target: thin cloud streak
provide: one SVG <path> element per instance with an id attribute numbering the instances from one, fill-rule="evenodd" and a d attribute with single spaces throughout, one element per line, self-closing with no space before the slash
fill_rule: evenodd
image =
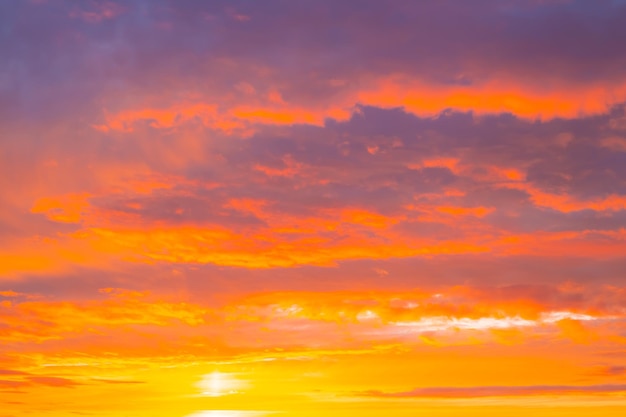
<path id="1" fill-rule="evenodd" d="M 554 385 L 518 386 L 488 386 L 466 387 L 432 387 L 420 388 L 405 392 L 400 392 L 388 393 L 376 391 L 368 391 L 360 395 L 383 398 L 428 398 L 432 397 L 443 398 L 469 398 L 492 397 L 505 397 L 555 395 L 574 395 L 587 394 L 594 395 L 616 393 L 621 393 L 626 391 L 626 384 L 609 384 L 605 385 L 589 385 L 585 386 L 569 385 L 564 386 Z"/>

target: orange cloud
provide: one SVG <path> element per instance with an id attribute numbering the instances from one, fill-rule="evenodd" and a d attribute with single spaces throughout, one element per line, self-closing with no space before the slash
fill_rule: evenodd
<path id="1" fill-rule="evenodd" d="M 283 160 L 285 167 L 281 169 L 279 168 L 273 168 L 257 164 L 254 168 L 259 171 L 271 177 L 292 177 L 300 172 L 303 168 L 303 164 L 296 161 L 289 155 L 285 157 L 284 156 Z"/>
<path id="2" fill-rule="evenodd" d="M 499 252 L 513 254 L 532 254 L 546 256 L 565 256 L 573 254 L 584 254 L 598 259 L 616 257 L 620 257 L 626 248 L 626 230 L 618 230 L 616 231 L 594 231 L 572 232 L 539 232 L 532 234 L 517 235 L 509 234 L 502 237 L 494 246 Z"/>
<path id="3" fill-rule="evenodd" d="M 17 302 L 8 306 L 0 307 L 0 315 L 7 326 L 0 331 L 0 338 L 8 342 L 28 342 L 33 341 L 39 343 L 49 340 L 59 340 L 79 334 L 101 334 L 111 330 L 133 325 L 148 326 L 171 326 L 178 322 L 187 326 L 196 326 L 204 323 L 208 310 L 203 307 L 180 303 L 157 301 L 140 297 L 120 297 L 101 301 L 73 302 L 34 301 Z"/>
<path id="4" fill-rule="evenodd" d="M 626 210 L 626 197 L 614 194 L 604 197 L 585 200 L 580 199 L 566 193 L 560 194 L 551 193 L 543 191 L 527 183 L 521 182 L 512 182 L 501 185 L 501 188 L 521 190 L 529 194 L 531 200 L 536 206 L 556 210 L 565 213 L 584 210 L 590 210 L 608 212 Z M 520 178 L 523 174 L 517 174 Z"/>
<path id="5" fill-rule="evenodd" d="M 557 326 L 559 327 L 562 332 L 563 336 L 575 342 L 580 343 L 589 343 L 598 337 L 595 333 L 585 328 L 581 321 L 572 319 L 564 319 L 557 322 Z"/>
<path id="6" fill-rule="evenodd" d="M 480 207 L 444 207 L 437 207 L 436 209 L 441 212 L 455 216 L 468 216 L 483 217 L 495 210 L 494 208 Z"/>
<path id="7" fill-rule="evenodd" d="M 141 122 L 149 123 L 151 127 L 158 128 L 171 128 L 177 125 L 195 120 L 202 122 L 205 126 L 229 132 L 243 127 L 243 125 L 235 119 L 227 117 L 220 113 L 216 105 L 202 102 L 187 104 L 178 104 L 162 108 L 141 108 L 124 110 L 116 113 L 105 112 L 105 117 L 106 123 L 93 125 L 95 129 L 105 132 L 113 131 L 132 132 L 135 128 L 135 124 Z"/>
<path id="8" fill-rule="evenodd" d="M 362 393 L 361 395 L 384 398 L 417 398 L 421 397 L 456 398 L 499 397 L 551 395 L 551 396 L 570 395 L 603 395 L 613 393 L 621 393 L 626 392 L 626 384 L 607 384 L 605 385 L 577 385 L 559 386 L 555 385 L 517 386 L 485 386 L 463 387 L 427 387 L 405 392 L 385 393 L 378 391 L 370 391 Z"/>
<path id="9" fill-rule="evenodd" d="M 485 114 L 511 113 L 523 118 L 547 120 L 558 117 L 570 118 L 604 113 L 613 105 L 626 100 L 626 85 L 620 84 L 615 85 L 603 84 L 582 87 L 562 85 L 548 89 L 535 86 L 531 83 L 525 84 L 512 81 L 495 80 L 469 86 L 439 86 L 423 82 L 408 76 L 394 76 L 377 80 L 371 83 L 372 87 L 357 92 L 358 101 L 363 104 L 388 108 L 402 106 L 408 111 L 422 116 L 435 115 L 447 109 Z"/>
<path id="10" fill-rule="evenodd" d="M 84 215 L 85 211 L 89 206 L 88 199 L 91 196 L 85 192 L 80 194 L 71 194 L 62 196 L 57 198 L 53 197 L 46 197 L 38 199 L 30 211 L 34 213 L 43 213 L 51 220 L 64 223 L 79 223 Z"/>

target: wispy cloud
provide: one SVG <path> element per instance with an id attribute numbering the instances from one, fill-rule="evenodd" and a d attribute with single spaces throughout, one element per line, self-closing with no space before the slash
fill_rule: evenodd
<path id="1" fill-rule="evenodd" d="M 365 396 L 385 398 L 417 398 L 430 397 L 453 398 L 501 397 L 529 396 L 546 395 L 568 395 L 621 393 L 626 391 L 626 384 L 607 384 L 605 385 L 546 385 L 524 386 L 487 386 L 465 387 L 430 387 L 420 388 L 404 392 L 393 392 L 367 391 L 359 394 Z"/>

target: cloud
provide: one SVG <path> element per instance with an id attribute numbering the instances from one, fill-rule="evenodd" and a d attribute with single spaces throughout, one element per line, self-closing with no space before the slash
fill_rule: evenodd
<path id="1" fill-rule="evenodd" d="M 0 389 L 5 390 L 11 390 L 18 389 L 29 386 L 31 384 L 30 383 L 26 381 L 8 380 L 0 380 Z"/>
<path id="2" fill-rule="evenodd" d="M 26 372 L 16 370 L 6 369 L 0 369 L 0 375 L 20 375 L 18 376 L 26 375 L 30 375 Z"/>
<path id="3" fill-rule="evenodd" d="M 596 376 L 604 376 L 608 377 L 613 376 L 618 376 L 626 373 L 626 366 L 614 365 L 609 366 L 605 366 L 599 367 L 589 374 Z"/>
<path id="4" fill-rule="evenodd" d="M 108 384 L 142 384 L 147 382 L 145 381 L 134 380 L 122 379 L 98 378 L 97 378 L 91 378 L 91 380 Z"/>
<path id="5" fill-rule="evenodd" d="M 70 379 L 60 377 L 44 376 L 29 376 L 28 380 L 34 383 L 39 385 L 43 385 L 53 387 L 59 387 L 72 388 L 82 384 L 77 382 Z"/>
<path id="6" fill-rule="evenodd" d="M 82 384 L 71 379 L 61 377 L 36 375 L 25 372 L 19 371 L 3 370 L 0 374 L 1 375 L 15 378 L 10 380 L 0 380 L 0 390 L 15 390 L 19 391 L 30 388 L 34 386 L 61 387 L 64 388 L 73 388 Z"/>
<path id="7" fill-rule="evenodd" d="M 426 387 L 404 392 L 397 392 L 389 393 L 377 391 L 368 391 L 360 393 L 358 395 L 381 398 L 469 398 L 492 397 L 516 397 L 537 396 L 550 395 L 548 396 L 577 395 L 596 395 L 616 393 L 621 393 L 626 391 L 626 385 L 622 384 L 606 384 L 604 385 L 542 385 L 520 386 L 486 386 L 464 387 Z"/>

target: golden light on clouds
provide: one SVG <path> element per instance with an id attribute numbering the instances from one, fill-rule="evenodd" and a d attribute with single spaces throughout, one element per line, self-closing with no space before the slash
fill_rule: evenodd
<path id="1" fill-rule="evenodd" d="M 229 1 L 43 1 L 0 2 L 0 370 L 0 417 L 253 417 L 258 416 L 313 417 L 592 416 L 626 416 L 626 49 L 626 3 L 618 1 L 465 1 L 345 0 L 237 2 Z"/>

